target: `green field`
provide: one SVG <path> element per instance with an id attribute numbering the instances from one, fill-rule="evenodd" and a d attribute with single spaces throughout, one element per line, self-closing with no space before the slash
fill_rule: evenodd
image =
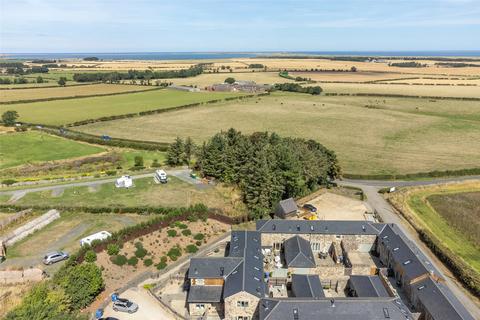
<path id="1" fill-rule="evenodd" d="M 415 189 L 407 193 L 394 196 L 397 203 L 402 202 L 406 203 L 414 215 L 415 220 L 420 227 L 424 226 L 434 234 L 440 242 L 473 268 L 476 272 L 480 274 L 480 246 L 478 245 L 479 233 L 478 228 L 471 229 L 469 225 L 470 222 L 478 226 L 478 216 L 479 218 L 478 206 L 480 187 L 479 182 L 460 185 L 452 185 L 426 188 L 417 190 Z M 462 206 L 458 209 L 451 200 L 454 198 L 458 199 L 461 198 Z M 475 193 L 475 196 L 469 196 L 464 193 Z M 454 224 L 451 220 L 457 220 Z M 433 203 L 430 202 L 433 196 Z"/>
<path id="2" fill-rule="evenodd" d="M 153 91 L 102 97 L 82 98 L 67 100 L 57 100 L 51 101 L 4 105 L 0 106 L 0 113 L 10 110 L 16 110 L 20 116 L 19 120 L 24 122 L 51 125 L 60 125 L 88 119 L 94 119 L 108 116 L 125 114 L 157 109 L 161 109 L 193 103 L 225 98 L 240 95 L 232 93 L 207 93 L 199 92 L 195 93 L 170 90 Z"/>
<path id="3" fill-rule="evenodd" d="M 0 169 L 12 167 L 28 163 L 67 159 L 70 158 L 85 156 L 97 153 L 104 152 L 103 148 L 98 147 L 56 137 L 33 131 L 27 132 L 3 134 L 0 135 Z"/>
<path id="4" fill-rule="evenodd" d="M 188 110 L 182 110 L 142 117 L 90 124 L 76 128 L 82 131 L 95 134 L 108 134 L 114 137 L 166 142 L 170 142 L 177 136 L 185 137 L 190 136 L 198 142 L 203 141 L 218 131 L 233 127 L 244 132 L 265 131 L 274 131 L 285 136 L 295 136 L 315 139 L 337 153 L 344 172 L 360 174 L 401 174 L 430 171 L 478 167 L 480 156 L 480 103 L 473 101 L 461 101 L 403 98 L 333 97 L 277 92 L 268 97 L 221 103 Z"/>
<path id="5" fill-rule="evenodd" d="M 126 92 L 141 91 L 152 89 L 156 87 L 131 85 L 109 84 L 90 84 L 92 85 L 69 86 L 63 87 L 41 88 L 42 87 L 17 90 L 5 90 L 1 91 L 0 99 L 0 103 L 30 100 L 50 99 L 72 97 L 77 97 L 102 94 L 113 94 Z"/>
<path id="6" fill-rule="evenodd" d="M 46 191 L 29 193 L 15 203 L 19 205 L 78 206 L 98 207 L 121 206 L 131 207 L 144 206 L 185 207 L 198 203 L 202 203 L 211 208 L 223 209 L 225 213 L 234 215 L 238 212 L 238 208 L 234 208 L 232 202 L 232 190 L 224 187 L 199 187 L 182 181 L 170 175 L 168 184 L 155 184 L 152 178 L 144 178 L 134 180 L 134 187 L 129 189 L 121 189 L 115 187 L 113 182 L 95 187 L 77 187 L 65 188 L 63 193 L 59 196 L 52 195 L 52 191 Z"/>

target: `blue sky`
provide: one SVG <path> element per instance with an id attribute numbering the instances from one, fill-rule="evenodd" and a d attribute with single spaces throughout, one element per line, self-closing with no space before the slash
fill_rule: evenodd
<path id="1" fill-rule="evenodd" d="M 383 50 L 387 51 L 404 50 L 480 50 L 480 0 L 302 0 L 226 0 L 177 0 L 173 1 L 151 0 L 0 0 L 0 52 L 124 52 L 165 51 L 340 51 L 345 50 L 368 51 Z"/>

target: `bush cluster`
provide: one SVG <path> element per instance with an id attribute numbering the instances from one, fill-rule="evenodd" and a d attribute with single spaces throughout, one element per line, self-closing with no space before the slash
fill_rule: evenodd
<path id="1" fill-rule="evenodd" d="M 111 256 L 110 261 L 114 264 L 118 266 L 122 266 L 126 264 L 127 263 L 127 259 L 126 256 L 122 255 L 113 255 L 115 256 Z"/>

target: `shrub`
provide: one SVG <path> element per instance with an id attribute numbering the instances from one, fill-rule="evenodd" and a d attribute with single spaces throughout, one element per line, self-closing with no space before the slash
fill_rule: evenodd
<path id="1" fill-rule="evenodd" d="M 115 170 L 110 170 L 106 171 L 106 174 L 109 176 L 113 176 L 117 174 L 117 171 Z"/>
<path id="2" fill-rule="evenodd" d="M 135 156 L 134 159 L 134 166 L 138 168 L 143 168 L 144 166 L 144 161 L 142 156 Z"/>
<path id="3" fill-rule="evenodd" d="M 194 239 L 197 240 L 203 240 L 204 238 L 204 234 L 200 233 L 196 233 L 198 234 L 195 234 Z"/>
<path id="4" fill-rule="evenodd" d="M 6 186 L 11 185 L 17 182 L 16 180 L 12 179 L 6 179 L 2 181 L 2 184 L 6 185 L 8 185 Z"/>
<path id="5" fill-rule="evenodd" d="M 147 250 L 142 247 L 138 248 L 137 249 L 135 252 L 135 256 L 140 259 L 142 259 L 146 256 L 147 252 Z"/>
<path id="6" fill-rule="evenodd" d="M 95 252 L 94 251 L 90 249 L 91 250 L 88 250 L 85 254 L 85 259 L 86 261 L 91 263 L 96 261 L 97 260 L 97 256 Z"/>
<path id="7" fill-rule="evenodd" d="M 158 270 L 162 270 L 163 269 L 167 266 L 166 262 L 161 262 L 157 264 L 156 267 Z"/>
<path id="8" fill-rule="evenodd" d="M 134 244 L 137 249 L 143 248 L 143 246 L 142 242 L 138 241 L 136 242 L 134 243 L 136 244 Z"/>
<path id="9" fill-rule="evenodd" d="M 165 262 L 165 264 L 168 260 L 167 256 L 162 256 L 160 260 L 161 262 Z"/>
<path id="10" fill-rule="evenodd" d="M 132 266 L 136 266 L 138 262 L 138 258 L 134 256 L 130 258 L 129 258 L 127 262 L 128 264 L 128 265 Z"/>
<path id="11" fill-rule="evenodd" d="M 126 264 L 127 262 L 127 258 L 123 255 L 115 255 L 110 258 L 111 262 L 115 264 L 115 265 L 122 266 Z"/>
<path id="12" fill-rule="evenodd" d="M 191 234 L 191 230 L 189 229 L 184 229 L 186 230 L 182 230 L 182 234 L 185 236 L 190 236 Z"/>
<path id="13" fill-rule="evenodd" d="M 195 243 L 197 246 L 201 246 L 202 245 L 202 241 L 197 241 Z"/>
<path id="14" fill-rule="evenodd" d="M 158 161 L 158 159 L 154 159 L 151 165 L 151 167 L 155 168 L 156 167 L 160 167 L 161 165 Z"/>
<path id="15" fill-rule="evenodd" d="M 117 244 L 111 243 L 113 244 L 108 244 L 107 249 L 107 254 L 111 256 L 119 254 L 120 248 Z"/>
<path id="16" fill-rule="evenodd" d="M 174 226 L 179 228 L 180 229 L 187 229 L 188 227 L 188 226 L 180 221 L 175 221 L 173 224 Z"/>
<path id="17" fill-rule="evenodd" d="M 189 253 L 196 253 L 198 251 L 198 247 L 195 245 L 191 244 L 186 247 L 186 251 Z"/>
<path id="18" fill-rule="evenodd" d="M 168 251 L 167 255 L 172 261 L 176 261 L 182 254 L 181 252 L 181 248 L 177 246 L 175 246 Z"/>
<path id="19" fill-rule="evenodd" d="M 146 267 L 148 267 L 152 265 L 153 264 L 153 260 L 151 259 L 145 259 L 143 262 Z"/>
<path id="20" fill-rule="evenodd" d="M 177 231 L 173 229 L 169 229 L 171 230 L 167 230 L 167 235 L 170 237 L 175 237 L 177 235 Z"/>

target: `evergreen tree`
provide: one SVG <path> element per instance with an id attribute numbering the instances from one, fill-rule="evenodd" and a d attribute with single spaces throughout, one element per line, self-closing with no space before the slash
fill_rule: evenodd
<path id="1" fill-rule="evenodd" d="M 193 154 L 195 151 L 196 146 L 195 145 L 190 137 L 187 137 L 185 141 L 184 150 L 184 155 L 185 157 L 184 162 L 189 165 L 191 161 Z"/>
<path id="2" fill-rule="evenodd" d="M 184 158 L 185 160 L 184 151 L 184 145 L 183 140 L 179 137 L 177 137 L 174 142 L 170 146 L 167 152 L 167 163 L 170 165 L 174 165 L 174 166 L 183 164 Z"/>

